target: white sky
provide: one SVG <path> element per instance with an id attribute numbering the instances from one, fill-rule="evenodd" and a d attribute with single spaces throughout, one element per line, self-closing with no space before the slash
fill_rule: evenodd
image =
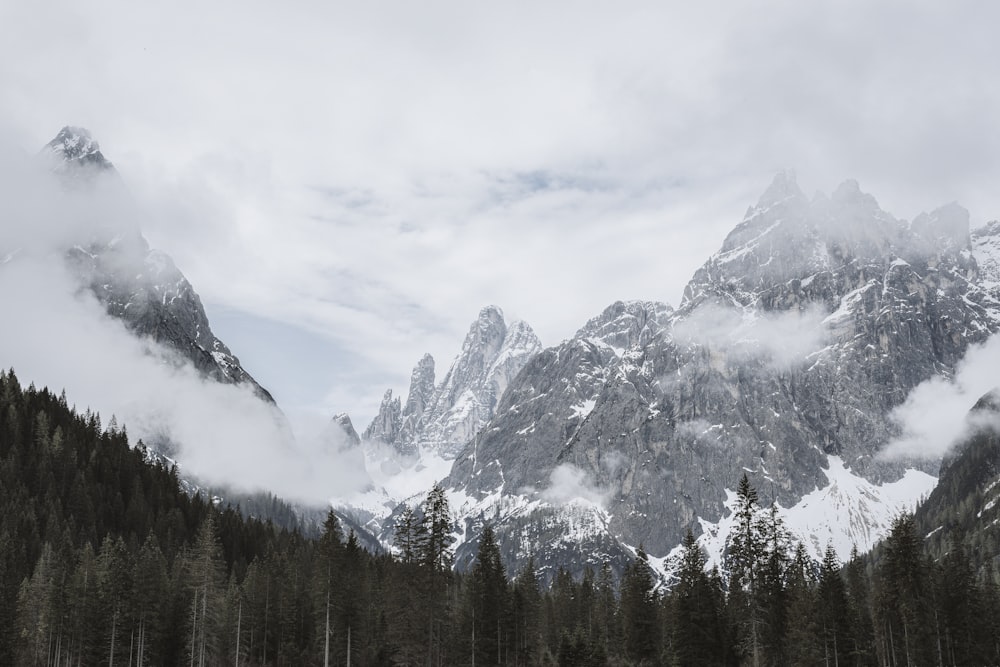
<path id="1" fill-rule="evenodd" d="M 480 307 L 492 302 L 530 323 L 546 345 L 556 344 L 615 299 L 660 299 L 677 306 L 684 285 L 781 168 L 794 168 L 805 191 L 828 190 L 853 177 L 889 211 L 905 219 L 955 199 L 971 210 L 974 225 L 1000 216 L 1000 5 L 993 3 L 867 2 L 719 2 L 715 3 L 467 2 L 49 2 L 0 2 L 0 144 L 34 152 L 66 124 L 89 127 L 140 201 L 143 230 L 153 245 L 170 253 L 201 295 L 216 332 L 289 413 L 348 411 L 363 429 L 387 386 L 404 393 L 412 365 L 429 350 L 442 375 Z"/>

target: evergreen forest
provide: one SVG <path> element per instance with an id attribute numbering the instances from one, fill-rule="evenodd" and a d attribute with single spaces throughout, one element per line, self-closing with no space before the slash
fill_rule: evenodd
<path id="1" fill-rule="evenodd" d="M 399 665 L 425 666 L 774 665 L 871 666 L 1000 664 L 1000 592 L 992 565 L 973 558 L 959 540 L 931 557 L 912 515 L 900 515 L 880 548 L 841 564 L 831 546 L 819 564 L 791 539 L 774 507 L 763 506 L 745 476 L 739 486 L 735 525 L 722 566 L 710 569 L 692 534 L 687 535 L 673 580 L 662 583 L 641 549 L 619 577 L 608 564 L 576 580 L 561 570 L 545 588 L 531 562 L 519 572 L 505 571 L 497 536 L 487 523 L 482 529 L 477 560 L 465 573 L 452 570 L 452 522 L 445 493 L 435 486 L 421 506 L 399 515 L 394 553 L 369 553 L 330 511 L 318 535 L 310 536 L 184 490 L 175 468 L 129 441 L 125 428 L 70 408 L 64 395 L 21 385 L 13 370 L 0 373 L 0 665 L 214 666 Z"/>

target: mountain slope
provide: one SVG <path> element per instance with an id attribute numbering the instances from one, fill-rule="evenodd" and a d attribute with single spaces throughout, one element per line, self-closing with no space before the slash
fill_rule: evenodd
<path id="1" fill-rule="evenodd" d="M 996 566 L 1000 561 L 1000 396 L 995 391 L 981 398 L 969 414 L 971 433 L 943 460 L 938 484 L 913 515 L 919 531 L 924 535 L 927 549 L 936 558 L 949 551 L 953 542 L 962 542 L 978 568 Z"/>
<path id="2" fill-rule="evenodd" d="M 645 317 L 656 324 L 620 338 L 595 339 L 592 334 L 605 326 L 588 324 L 576 337 L 538 355 L 511 384 L 493 419 L 457 458 L 447 485 L 473 514 L 508 497 L 532 498 L 554 488 L 570 473 L 579 496 L 598 489 L 608 533 L 629 546 L 643 544 L 649 553 L 663 557 L 679 543 L 688 527 L 697 533 L 726 516 L 728 494 L 745 471 L 765 498 L 791 509 L 812 492 L 829 488 L 840 476 L 830 476 L 833 456 L 850 477 L 876 487 L 899 479 L 913 464 L 936 473 L 936 462 L 883 461 L 876 455 L 899 431 L 889 414 L 919 383 L 937 374 L 950 374 L 968 347 L 1000 330 L 1000 303 L 978 263 L 990 261 L 984 232 L 970 234 L 967 211 L 951 204 L 907 223 L 892 217 L 850 180 L 828 197 L 805 198 L 790 174 L 782 173 L 690 281 L 679 309 Z M 862 527 L 843 524 L 830 530 L 861 536 Z M 927 475 L 910 489 L 917 496 L 930 488 Z"/>
<path id="3" fill-rule="evenodd" d="M 242 367 L 237 357 L 212 332 L 200 298 L 167 254 L 150 248 L 134 220 L 96 225 L 84 241 L 66 249 L 66 260 L 81 285 L 90 289 L 112 317 L 118 318 L 136 335 L 150 338 L 176 352 L 191 363 L 204 375 L 220 382 L 250 385 L 261 398 L 273 403 L 272 397 Z M 117 172 L 101 151 L 98 143 L 84 128 L 65 127 L 42 151 L 42 157 L 63 185 L 72 189 L 98 189 L 109 184 L 121 198 L 128 198 Z"/>
<path id="4" fill-rule="evenodd" d="M 413 370 L 407 401 L 404 405 L 387 390 L 377 416 L 364 432 L 364 439 L 390 445 L 403 454 L 415 455 L 422 451 L 432 452 L 447 459 L 453 458 L 493 415 L 508 385 L 523 367 L 542 348 L 538 338 L 527 324 L 520 320 L 507 324 L 501 310 L 493 305 L 481 310 L 465 338 L 461 350 L 439 385 L 434 385 L 434 359 L 426 354 Z"/>

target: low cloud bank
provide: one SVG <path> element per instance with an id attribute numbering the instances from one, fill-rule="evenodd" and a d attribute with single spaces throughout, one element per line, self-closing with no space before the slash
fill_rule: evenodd
<path id="1" fill-rule="evenodd" d="M 981 397 L 1000 386 L 1000 335 L 994 335 L 983 344 L 971 346 L 962 361 L 958 364 L 953 378 L 936 376 L 922 383 L 912 390 L 904 403 L 892 411 L 891 417 L 901 430 L 901 435 L 889 443 L 879 456 L 886 459 L 909 458 L 938 458 L 976 429 L 989 425 L 999 427 L 1000 423 L 995 413 L 968 414 L 970 410 Z"/>
<path id="2" fill-rule="evenodd" d="M 293 436 L 285 418 L 277 408 L 259 399 L 248 387 L 222 384 L 202 377 L 188 361 L 155 342 L 135 337 L 119 320 L 111 318 L 86 286 L 66 268 L 65 249 L 113 234 L 136 232 L 137 209 L 119 187 L 65 190 L 33 161 L 4 157 L 0 162 L 0 215 L 4 219 L 0 236 L 0 366 L 14 369 L 21 382 L 66 391 L 69 403 L 99 412 L 106 423 L 112 415 L 127 429 L 131 441 L 171 441 L 184 473 L 210 484 L 248 491 L 266 489 L 291 500 L 321 504 L 334 495 L 344 495 L 367 483 L 362 456 L 351 456 L 342 433 L 323 424 L 308 425 L 298 442 Z"/>
<path id="3" fill-rule="evenodd" d="M 609 491 L 601 489 L 593 480 L 588 473 L 574 465 L 565 462 L 556 467 L 550 474 L 549 486 L 540 492 L 540 497 L 547 502 L 559 505 L 564 505 L 576 500 L 583 500 L 594 504 L 602 508 L 606 508 L 611 495 Z"/>
<path id="4" fill-rule="evenodd" d="M 713 305 L 705 305 L 695 309 L 690 315 L 676 324 L 673 330 L 674 340 L 681 344 L 700 344 L 737 358 L 759 358 L 780 369 L 788 368 L 806 361 L 808 355 L 821 349 L 826 345 L 830 334 L 823 321 L 826 314 L 820 306 L 812 306 L 802 310 L 746 314 L 736 309 Z"/>

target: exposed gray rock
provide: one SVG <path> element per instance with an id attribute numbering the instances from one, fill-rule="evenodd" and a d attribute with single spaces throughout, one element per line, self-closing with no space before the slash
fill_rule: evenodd
<path id="1" fill-rule="evenodd" d="M 90 170 L 94 173 L 109 172 L 114 171 L 113 164 L 105 158 L 98 143 L 85 128 L 66 126 L 42 150 L 43 157 L 49 161 L 49 165 L 53 171 L 63 175 L 82 176 Z"/>
<path id="2" fill-rule="evenodd" d="M 376 416 L 363 433 L 363 440 L 376 441 L 387 444 L 395 444 L 401 426 L 401 403 L 398 397 L 394 398 L 390 388 L 385 393 Z"/>
<path id="3" fill-rule="evenodd" d="M 340 429 L 345 439 L 345 446 L 351 448 L 359 448 L 361 444 L 361 439 L 356 431 L 348 414 L 344 413 L 340 413 L 331 418 L 331 424 Z"/>
<path id="4" fill-rule="evenodd" d="M 970 236 L 966 211 L 953 203 L 908 223 L 894 219 L 851 180 L 840 186 L 831 197 L 806 198 L 790 173 L 782 173 L 690 281 L 678 311 L 642 304 L 615 304 L 582 328 L 575 338 L 540 353 L 512 382 L 491 421 L 457 458 L 446 486 L 472 499 L 532 494 L 551 485 L 555 470 L 570 465 L 593 487 L 604 491 L 609 533 L 628 545 L 644 544 L 649 553 L 662 556 L 679 543 L 688 527 L 700 533 L 699 520 L 718 521 L 727 493 L 746 471 L 765 500 L 775 499 L 787 508 L 826 482 L 826 455 L 838 455 L 853 472 L 874 481 L 894 480 L 902 471 L 903 462 L 879 462 L 874 457 L 898 430 L 888 415 L 918 384 L 935 375 L 951 373 L 968 348 L 1000 330 L 996 264 L 999 258 L 996 225 Z M 935 473 L 937 461 L 914 462 Z M 989 273 L 981 273 L 979 263 L 989 261 Z"/>
<path id="5" fill-rule="evenodd" d="M 119 318 L 136 336 L 147 337 L 178 353 L 181 359 L 189 361 L 205 376 L 224 383 L 249 385 L 262 398 L 273 403 L 272 397 L 242 367 L 238 359 L 212 332 L 200 298 L 166 253 L 151 249 L 134 221 L 118 223 L 96 226 L 88 240 L 69 249 L 66 254 L 68 264 L 83 286 L 90 289 L 112 317 Z M 66 127 L 42 151 L 42 158 L 49 160 L 53 171 L 70 187 L 101 188 L 109 184 L 119 202 L 127 202 L 127 196 L 118 174 L 88 131 L 82 128 Z"/>
<path id="6" fill-rule="evenodd" d="M 404 447 L 404 453 L 416 453 L 416 444 L 424 427 L 424 416 L 428 408 L 435 400 L 435 363 L 433 357 L 429 354 L 425 354 L 413 369 L 406 403 L 402 411 L 402 422 L 397 440 L 400 446 Z"/>
<path id="7" fill-rule="evenodd" d="M 528 324 L 518 321 L 507 325 L 500 309 L 494 305 L 482 309 L 465 338 L 461 351 L 438 386 L 434 387 L 434 359 L 426 354 L 414 369 L 405 408 L 399 409 L 399 399 L 391 398 L 391 390 L 387 392 L 376 418 L 365 432 L 364 438 L 390 444 L 403 454 L 415 454 L 421 450 L 433 451 L 446 458 L 453 458 L 493 415 L 499 401 L 510 382 L 542 346 Z"/>

